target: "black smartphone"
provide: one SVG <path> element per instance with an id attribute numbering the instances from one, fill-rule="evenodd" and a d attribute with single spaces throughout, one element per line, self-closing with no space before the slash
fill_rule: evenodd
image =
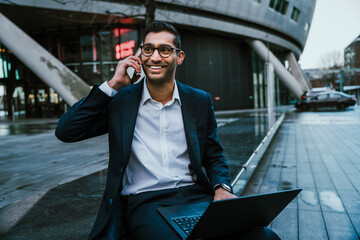
<path id="1" fill-rule="evenodd" d="M 141 75 L 141 73 L 137 73 L 135 70 L 134 68 L 134 70 L 131 81 L 132 84 L 136 82 L 137 79 L 136 79 L 138 75 Z M 142 69 L 140 65 L 141 70 L 142 72 Z"/>

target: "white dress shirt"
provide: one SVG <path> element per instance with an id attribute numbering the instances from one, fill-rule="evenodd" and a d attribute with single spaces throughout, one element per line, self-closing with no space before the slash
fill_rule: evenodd
<path id="1" fill-rule="evenodd" d="M 190 159 L 189 159 L 181 108 L 181 101 L 176 83 L 172 98 L 169 102 L 164 105 L 152 99 L 146 85 L 145 79 L 137 117 L 132 144 L 130 158 L 125 172 L 123 189 L 121 194 L 126 195 L 135 194 L 143 192 L 180 187 L 190 185 L 194 183 L 189 171 Z M 99 88 L 108 95 L 112 96 L 116 94 L 115 90 L 109 87 L 105 81 Z"/>

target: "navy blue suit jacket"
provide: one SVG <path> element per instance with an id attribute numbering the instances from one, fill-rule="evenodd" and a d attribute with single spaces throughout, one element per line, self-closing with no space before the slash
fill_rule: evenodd
<path id="1" fill-rule="evenodd" d="M 138 110 L 143 88 L 143 80 L 138 84 L 134 84 L 119 90 L 117 94 L 111 99 L 95 85 L 88 96 L 72 106 L 60 119 L 55 133 L 58 138 L 65 142 L 73 142 L 82 140 L 108 133 L 109 141 L 109 161 L 106 187 L 100 208 L 93 228 L 90 235 L 90 239 L 94 238 L 104 227 L 114 209 L 114 201 L 120 201 L 119 194 L 122 189 L 122 179 L 130 156 L 132 139 Z M 180 83 L 176 82 L 182 104 L 182 113 L 189 156 L 196 179 L 198 184 L 213 193 L 213 186 L 218 183 L 226 183 L 230 185 L 228 166 L 223 154 L 223 150 L 219 142 L 217 131 L 217 125 L 210 95 L 204 91 L 196 89 Z M 121 208 L 116 211 L 121 214 Z"/>

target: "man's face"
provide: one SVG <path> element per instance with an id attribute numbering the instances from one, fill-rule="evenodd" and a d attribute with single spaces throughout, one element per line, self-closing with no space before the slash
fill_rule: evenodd
<path id="1" fill-rule="evenodd" d="M 184 59 L 185 55 L 182 51 L 177 54 L 174 49 L 171 55 L 165 58 L 160 55 L 157 49 L 156 49 L 151 56 L 147 57 L 142 54 L 141 57 L 145 74 L 150 82 L 154 84 L 159 84 L 173 81 L 175 78 L 176 67 L 182 63 Z M 166 31 L 162 31 L 157 33 L 151 32 L 147 34 L 144 41 L 144 46 L 149 44 L 156 48 L 163 45 L 167 45 L 175 48 L 174 41 L 174 35 Z"/>

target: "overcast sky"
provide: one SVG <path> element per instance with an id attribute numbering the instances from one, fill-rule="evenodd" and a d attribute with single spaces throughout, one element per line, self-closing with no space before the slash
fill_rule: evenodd
<path id="1" fill-rule="evenodd" d="M 303 53 L 300 57 L 299 63 L 303 69 L 316 68 L 321 67 L 321 57 L 332 51 L 343 51 L 356 37 L 360 35 L 360 0 L 317 0 L 312 23 L 307 41 Z"/>

